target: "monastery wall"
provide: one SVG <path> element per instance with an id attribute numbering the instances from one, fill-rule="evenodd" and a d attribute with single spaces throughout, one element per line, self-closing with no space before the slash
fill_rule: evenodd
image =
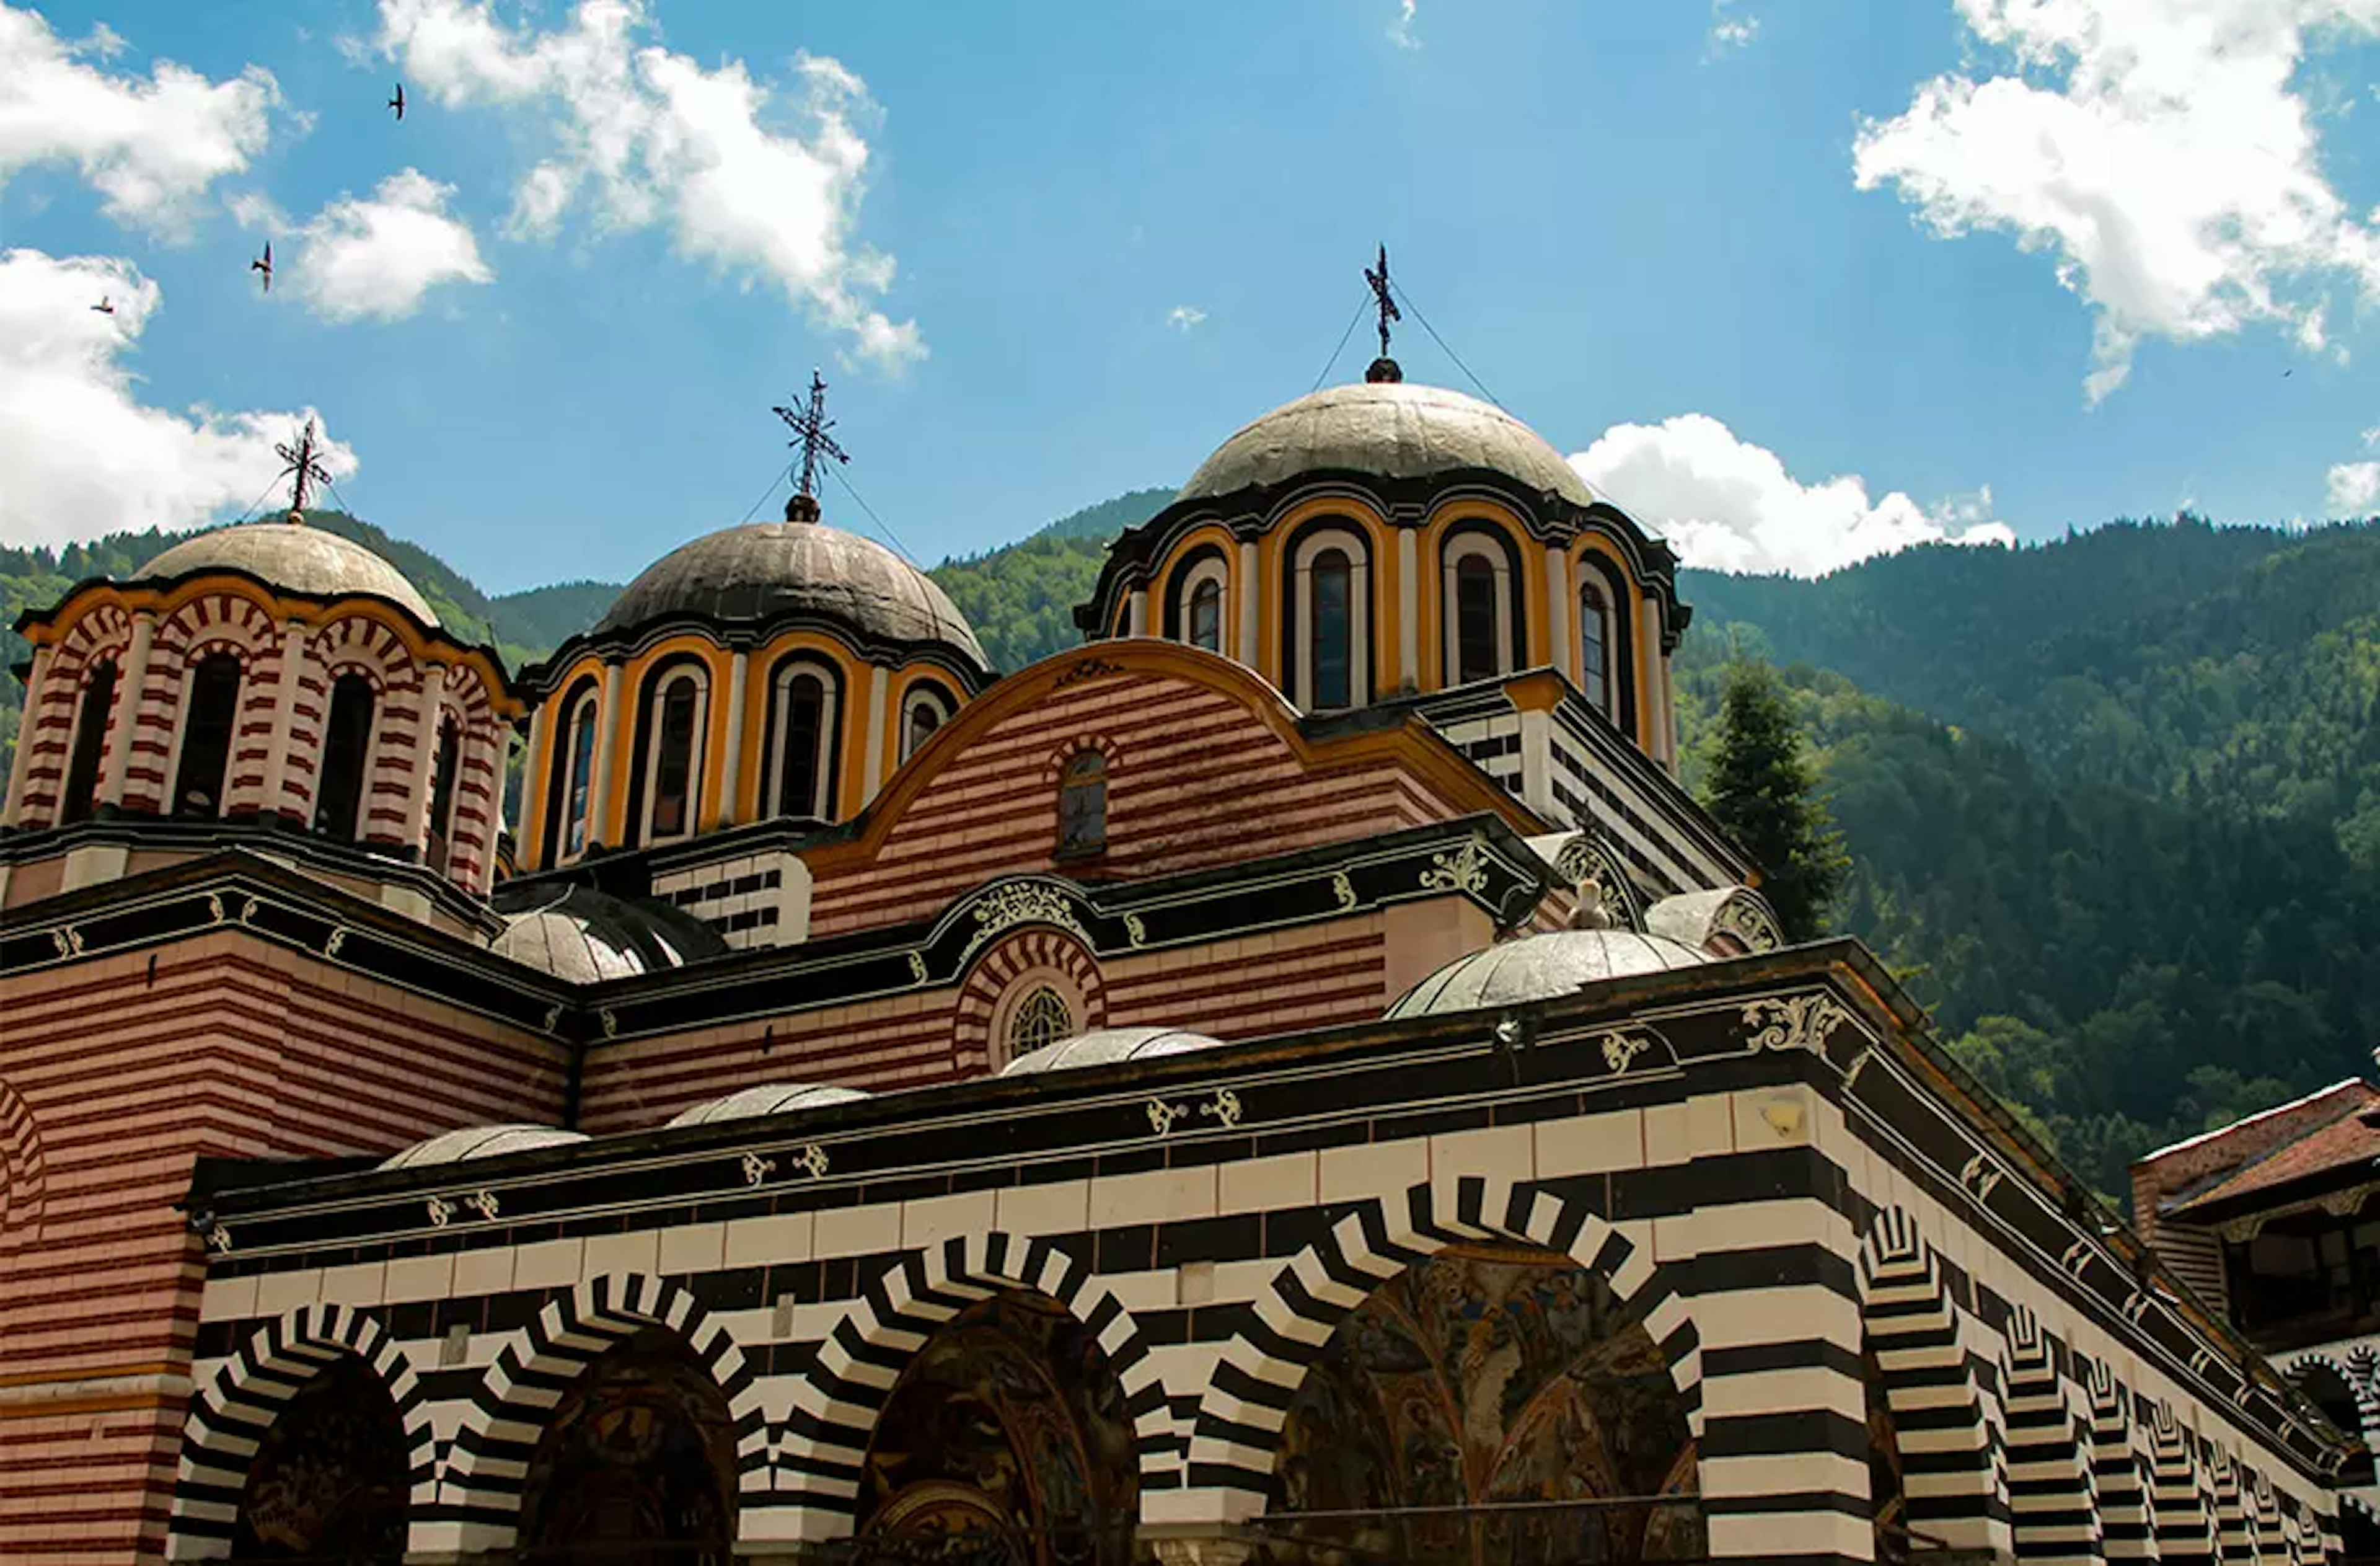
<path id="1" fill-rule="evenodd" d="M 200 1248 L 182 1211 L 197 1158 L 312 1159 L 383 1154 L 457 1123 L 558 1118 L 565 1078 L 559 1048 L 228 929 L 166 947 L 12 976 L 0 1022 L 0 1559 L 17 1566 L 127 1557 L 160 1548 L 183 1411 L 201 1271 Z"/>

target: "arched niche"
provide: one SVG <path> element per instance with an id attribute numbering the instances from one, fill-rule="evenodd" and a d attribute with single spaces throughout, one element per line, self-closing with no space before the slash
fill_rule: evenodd
<path id="1" fill-rule="evenodd" d="M 726 1560 L 736 1534 L 737 1459 L 735 1422 L 726 1396 L 693 1348 L 666 1328 L 646 1327 L 631 1332 L 587 1365 L 556 1404 L 530 1455 L 519 1497 L 518 1549 L 540 1566 L 717 1566 Z"/>
<path id="2" fill-rule="evenodd" d="M 1118 1375 L 1090 1328 L 1053 1298 L 1023 1290 L 1002 1290 L 975 1302 L 935 1330 L 906 1364 L 876 1419 L 863 1461 L 856 1508 L 858 1560 L 964 1560 L 989 1566 L 1125 1566 L 1132 1559 L 1139 1500 L 1135 1429 Z"/>
<path id="3" fill-rule="evenodd" d="M 398 1408 L 379 1377 L 357 1355 L 340 1353 L 330 1359 L 282 1407 L 258 1445 L 242 1486 L 229 1553 L 235 1562 L 334 1560 L 358 1566 L 396 1566 L 406 1553 L 410 1485 L 408 1439 Z"/>
<path id="4" fill-rule="evenodd" d="M 1385 1282 L 1339 1322 L 1286 1409 L 1263 1518 L 1258 1559 L 1279 1564 L 1390 1558 L 1424 1566 L 1585 1560 L 1616 1562 L 1704 1559 L 1707 1544 L 1699 1502 L 1698 1454 L 1684 1398 L 1641 1312 L 1573 1258 L 1532 1246 L 1470 1242 L 1446 1247 Z"/>

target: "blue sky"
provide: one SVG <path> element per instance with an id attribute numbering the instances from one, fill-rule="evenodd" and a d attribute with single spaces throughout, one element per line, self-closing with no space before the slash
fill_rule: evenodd
<path id="1" fill-rule="evenodd" d="M 1382 239 L 1407 296 L 1494 395 L 1704 563 L 1814 570 L 1922 536 L 2022 537 L 2190 505 L 2224 520 L 2280 520 L 2380 505 L 2380 357 L 2372 52 L 2380 0 L 1935 0 L 1562 3 L 1351 0 L 1213 4 L 498 4 L 419 0 L 0 3 L 0 541 L 34 541 L 244 511 L 294 410 L 317 407 L 344 454 L 339 491 L 354 509 L 501 590 L 588 574 L 622 579 L 679 540 L 743 519 L 785 459 L 770 409 L 823 367 L 856 491 L 920 561 L 990 546 L 1125 488 L 1177 482 L 1239 423 L 1310 388 L 1364 294 L 1361 269 Z M 1474 388 L 1410 318 L 1397 342 L 1410 378 Z M 873 532 L 848 492 L 828 485 L 828 519 Z M 268 237 L 282 270 L 265 298 L 247 265 Z M 1359 376 L 1371 339 L 1359 329 L 1331 377 Z M 411 100 L 401 126 L 381 105 L 400 76 Z"/>

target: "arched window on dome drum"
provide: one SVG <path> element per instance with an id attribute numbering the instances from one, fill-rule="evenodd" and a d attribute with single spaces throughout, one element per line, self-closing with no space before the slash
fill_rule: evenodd
<path id="1" fill-rule="evenodd" d="M 103 750 L 117 677 L 115 665 L 112 661 L 100 662 L 88 675 L 76 719 L 71 756 L 57 818 L 62 825 L 87 819 L 92 812 Z"/>
<path id="2" fill-rule="evenodd" d="M 1066 764 L 1061 783 L 1057 857 L 1067 857 L 1096 855 L 1105 848 L 1107 769 L 1104 757 L 1096 750 L 1085 750 L 1072 757 Z"/>
<path id="3" fill-rule="evenodd" d="M 913 688 L 905 700 L 901 756 L 905 761 L 925 745 L 950 717 L 952 710 L 950 698 L 940 688 L 929 684 L 923 684 Z"/>
<path id="4" fill-rule="evenodd" d="M 1189 602 L 1187 639 L 1190 645 L 1211 651 L 1220 651 L 1222 633 L 1222 601 L 1220 583 L 1212 577 L 1200 578 L 1193 587 Z"/>
<path id="5" fill-rule="evenodd" d="M 1579 629 L 1581 647 L 1581 685 L 1587 700 L 1596 710 L 1609 716 L 1611 711 L 1610 683 L 1610 621 L 1608 602 L 1603 592 L 1594 585 L 1583 586 L 1580 595 Z"/>
<path id="6" fill-rule="evenodd" d="M 648 762 L 645 795 L 649 802 L 646 836 L 648 842 L 667 842 L 686 836 L 694 828 L 698 783 L 697 741 L 702 712 L 704 689 L 701 680 L 691 669 L 682 669 L 663 678 L 658 688 L 658 710 L 652 724 L 651 750 Z"/>
<path id="7" fill-rule="evenodd" d="M 1073 1037 L 1076 1031 L 1069 1004 L 1054 988 L 1045 985 L 1034 989 L 1010 1013 L 1007 1028 L 1008 1058 L 1012 1061 L 1031 1051 Z"/>
<path id="8" fill-rule="evenodd" d="M 807 819 L 830 819 L 833 807 L 830 760 L 833 753 L 834 690 L 823 674 L 814 666 L 795 663 L 781 668 L 775 678 L 771 730 L 776 738 L 771 766 L 771 793 L 774 814 Z"/>
<path id="9" fill-rule="evenodd" d="M 176 772 L 172 814 L 183 816 L 213 817 L 222 813 L 243 672 L 239 658 L 229 653 L 214 653 L 202 658 L 190 671 L 180 759 Z"/>
<path id="10" fill-rule="evenodd" d="M 371 685 L 363 675 L 352 673 L 339 676 L 334 684 L 318 779 L 314 827 L 317 832 L 342 841 L 357 837 L 368 772 L 376 699 Z"/>
<path id="11" fill-rule="evenodd" d="M 439 723 L 437 731 L 438 750 L 433 768 L 425 860 L 432 870 L 443 873 L 447 867 L 453 838 L 453 819 L 461 745 L 459 725 L 451 715 Z"/>
<path id="12" fill-rule="evenodd" d="M 564 809 L 563 856 L 570 858 L 585 852 L 589 841 L 592 784 L 597 733 L 598 703 L 592 691 L 582 697 L 570 716 L 563 787 Z"/>
<path id="13" fill-rule="evenodd" d="M 1489 678 L 1501 673 L 1499 652 L 1498 587 L 1493 563 L 1482 553 L 1466 553 L 1458 560 L 1454 575 L 1457 657 L 1457 684 Z"/>
<path id="14" fill-rule="evenodd" d="M 1316 555 L 1311 563 L 1313 706 L 1320 710 L 1352 706 L 1352 565 L 1345 552 L 1332 547 Z"/>

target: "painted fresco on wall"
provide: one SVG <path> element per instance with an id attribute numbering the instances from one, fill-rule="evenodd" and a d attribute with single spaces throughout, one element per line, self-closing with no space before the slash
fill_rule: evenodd
<path id="1" fill-rule="evenodd" d="M 1869 1448 L 1869 1478 L 1876 1560 L 1880 1562 L 1901 1562 L 1911 1559 L 1912 1540 L 1908 1530 L 1902 1460 L 1894 1416 L 1886 1394 L 1884 1374 L 1873 1350 L 1863 1347 L 1862 1361 Z"/>
<path id="2" fill-rule="evenodd" d="M 320 1559 L 395 1564 L 405 1552 L 409 1490 L 408 1452 L 400 1416 L 388 1392 L 367 1366 L 344 1354 L 310 1379 L 281 1412 L 260 1444 L 243 1488 L 231 1553 L 237 1561 Z"/>
<path id="3" fill-rule="evenodd" d="M 725 1560 L 735 1536 L 736 1454 L 733 1419 L 723 1393 L 694 1354 L 675 1335 L 649 1328 L 608 1351 L 587 1367 L 558 1403 L 532 1455 L 522 1496 L 520 1537 L 528 1560 L 540 1566 L 703 1566 Z"/>
<path id="4" fill-rule="evenodd" d="M 1467 1245 L 1450 1249 L 1383 1285 L 1340 1324 L 1292 1401 L 1278 1453 L 1268 1514 L 1522 1505 L 1460 1514 L 1354 1517 L 1275 1525 L 1263 1558 L 1281 1563 L 1391 1559 L 1437 1566 L 1523 1566 L 1694 1559 L 1706 1553 L 1698 1506 L 1561 1507 L 1563 1501 L 1696 1495 L 1698 1467 L 1681 1394 L 1642 1320 L 1598 1279 L 1568 1260 L 1533 1250 Z"/>
<path id="5" fill-rule="evenodd" d="M 866 1458 L 860 1499 L 859 1558 L 866 1560 L 947 1560 L 992 1566 L 1121 1566 L 1128 1560 L 1137 1502 L 1137 1462 L 1129 1413 L 1113 1370 L 1090 1332 L 1058 1303 L 1037 1295 L 1004 1293 L 977 1303 L 940 1329 L 906 1366 L 879 1417 Z"/>

